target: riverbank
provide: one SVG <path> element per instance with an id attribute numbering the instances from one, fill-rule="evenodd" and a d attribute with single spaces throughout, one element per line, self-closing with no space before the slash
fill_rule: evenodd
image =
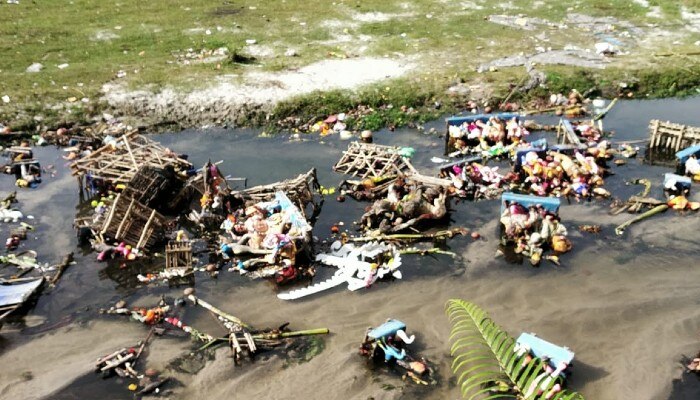
<path id="1" fill-rule="evenodd" d="M 583 93 L 612 97 L 620 94 L 637 98 L 692 95 L 700 84 L 700 65 L 693 56 L 700 48 L 700 16 L 696 1 L 549 2 L 536 2 L 527 7 L 513 2 L 368 1 L 360 3 L 310 1 L 295 5 L 279 2 L 250 2 L 239 5 L 184 0 L 172 7 L 125 0 L 108 8 L 93 0 L 77 0 L 70 3 L 52 1 L 1 5 L 0 22 L 0 47 L 14 50 L 13 56 L 0 59 L 0 121 L 17 131 L 93 122 L 106 112 L 130 123 L 155 129 L 169 126 L 176 129 L 209 125 L 293 128 L 340 111 L 355 116 L 347 121 L 351 129 L 372 129 L 423 122 L 444 113 L 465 109 L 469 100 L 494 106 L 507 97 L 525 108 L 532 99 L 576 88 Z M 606 55 L 595 52 L 600 44 L 608 46 Z"/>

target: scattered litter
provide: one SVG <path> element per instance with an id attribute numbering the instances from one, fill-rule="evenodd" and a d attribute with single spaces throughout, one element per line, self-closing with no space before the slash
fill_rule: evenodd
<path id="1" fill-rule="evenodd" d="M 490 15 L 487 21 L 517 29 L 534 30 L 538 28 L 538 26 L 542 25 L 554 28 L 562 28 L 566 25 L 552 23 L 544 19 L 527 17 L 523 15 L 514 16 L 506 15 Z"/>
<path id="2" fill-rule="evenodd" d="M 190 48 L 184 51 L 176 51 L 171 53 L 176 60 L 177 63 L 185 65 L 201 63 L 211 63 L 220 62 L 226 60 L 230 55 L 229 49 L 226 47 L 221 47 L 214 49 L 210 49 L 204 48 L 197 50 Z"/>
<path id="3" fill-rule="evenodd" d="M 477 68 L 477 72 L 482 73 L 486 71 L 498 70 L 500 68 L 520 66 L 543 65 L 566 65 L 587 68 L 604 69 L 609 60 L 600 55 L 582 50 L 568 49 L 554 50 L 536 53 L 528 55 L 515 55 L 506 57 L 481 64 Z"/>

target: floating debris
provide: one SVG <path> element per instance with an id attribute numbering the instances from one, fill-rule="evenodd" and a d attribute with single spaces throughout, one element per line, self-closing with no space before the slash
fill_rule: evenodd
<path id="1" fill-rule="evenodd" d="M 369 287 L 378 280 L 388 276 L 397 279 L 401 279 L 402 275 L 399 269 L 401 265 L 401 256 L 396 247 L 378 242 L 371 242 L 358 247 L 350 243 L 344 244 L 336 240 L 331 246 L 331 252 L 327 254 L 320 254 L 316 256 L 316 260 L 330 266 L 338 267 L 338 271 L 331 278 L 308 287 L 278 294 L 277 297 L 284 300 L 293 300 L 315 294 L 346 283 L 349 290 L 353 291 Z"/>

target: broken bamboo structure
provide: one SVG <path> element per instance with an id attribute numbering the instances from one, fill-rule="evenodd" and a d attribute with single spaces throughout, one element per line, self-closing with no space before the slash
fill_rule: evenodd
<path id="1" fill-rule="evenodd" d="M 408 170 L 415 171 L 407 158 L 400 155 L 400 147 L 382 145 L 357 142 L 352 142 L 337 163 L 333 166 L 333 170 L 337 172 L 363 178 L 373 177 L 374 178 L 392 175 L 400 174 Z"/>
<path id="2" fill-rule="evenodd" d="M 315 209 L 314 195 L 319 192 L 320 186 L 318 182 L 316 169 L 313 168 L 305 173 L 301 174 L 294 178 L 270 184 L 261 185 L 241 190 L 231 192 L 232 195 L 242 198 L 244 200 L 250 200 L 256 202 L 270 201 L 274 199 L 276 192 L 282 191 L 304 214 L 307 204 L 313 204 Z"/>
<path id="3" fill-rule="evenodd" d="M 165 248 L 166 266 L 166 270 L 179 269 L 187 270 L 192 268 L 192 247 L 190 241 L 169 241 Z"/>
<path id="4" fill-rule="evenodd" d="M 651 120 L 649 125 L 650 133 L 649 149 L 661 149 L 676 152 L 684 148 L 700 144 L 700 128 L 668 122 L 664 122 L 659 120 Z"/>
<path id="5" fill-rule="evenodd" d="M 171 197 L 177 193 L 184 184 L 176 175 L 174 171 L 149 165 L 145 165 L 140 167 L 122 192 L 126 196 L 130 197 L 143 204 L 152 208 L 156 208 L 169 201 Z"/>
<path id="6" fill-rule="evenodd" d="M 113 141 L 108 143 L 84 157 L 73 162 L 70 166 L 72 175 L 77 177 L 81 188 L 89 191 L 89 184 L 87 178 L 104 180 L 116 184 L 126 184 L 135 176 L 140 168 L 144 166 L 150 166 L 163 169 L 170 165 L 180 169 L 190 169 L 192 165 L 158 143 L 135 131 L 132 131 L 121 136 Z"/>
<path id="7" fill-rule="evenodd" d="M 441 187 L 446 189 L 452 186 L 452 181 L 448 179 L 441 178 L 424 175 L 417 172 L 411 173 L 413 174 L 406 175 L 405 180 L 407 184 L 416 184 L 420 186 L 424 186 L 431 187 L 436 189 Z"/>
<path id="8" fill-rule="evenodd" d="M 127 197 L 120 193 L 115 199 L 99 231 L 99 235 L 103 240 L 105 236 L 117 241 L 122 241 L 133 247 L 141 249 L 147 249 L 152 247 L 163 239 L 164 232 L 164 228 L 167 222 L 166 218 L 155 210 L 144 205 L 132 198 Z"/>
<path id="9" fill-rule="evenodd" d="M 569 120 L 562 118 L 560 121 L 556 131 L 557 139 L 557 143 L 563 145 L 572 145 L 578 148 L 585 148 L 586 146 L 582 143 L 580 139 L 574 130 L 573 126 Z"/>
<path id="10" fill-rule="evenodd" d="M 329 334 L 330 332 L 328 328 L 315 328 L 317 329 L 312 329 L 297 331 L 283 332 L 275 331 L 251 334 L 251 338 L 257 341 L 272 341 L 282 339 L 306 336 L 320 335 Z M 198 349 L 200 351 L 210 347 L 217 343 L 231 340 L 232 334 L 230 336 L 215 338 L 208 342 Z M 242 347 L 247 345 L 245 343 L 241 343 Z"/>

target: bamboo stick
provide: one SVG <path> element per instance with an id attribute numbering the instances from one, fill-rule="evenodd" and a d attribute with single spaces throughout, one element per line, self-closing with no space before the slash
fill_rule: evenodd
<path id="1" fill-rule="evenodd" d="M 228 320 L 236 323 L 240 325 L 245 328 L 251 329 L 251 327 L 236 317 L 221 310 L 205 301 L 200 299 L 193 295 L 189 295 L 187 299 L 191 300 L 194 304 L 199 305 L 206 309 L 211 311 L 220 316 Z"/>
<path id="2" fill-rule="evenodd" d="M 121 353 L 125 351 L 126 351 L 126 347 L 116 351 L 108 355 L 98 358 L 96 362 L 96 366 L 98 366 L 104 362 L 105 362 L 117 356 Z"/>
<path id="3" fill-rule="evenodd" d="M 440 231 L 433 233 L 405 234 L 394 234 L 374 236 L 370 236 L 349 238 L 350 241 L 361 242 L 367 242 L 381 240 L 400 240 L 405 239 L 410 240 L 450 238 L 459 234 L 464 236 L 467 232 L 465 228 L 453 228 L 455 229 Z"/>
<path id="4" fill-rule="evenodd" d="M 436 248 L 427 249 L 409 248 L 410 249 L 400 250 L 399 253 L 403 255 L 408 255 L 417 254 L 422 256 L 428 254 L 439 254 L 448 255 L 452 257 L 457 257 L 456 253 L 448 251 L 446 251 Z"/>
<path id="5" fill-rule="evenodd" d="M 136 246 L 138 248 L 142 248 L 146 244 L 141 242 L 145 241 L 144 240 L 151 223 L 156 214 L 156 210 L 154 209 L 151 214 L 146 224 L 142 229 L 142 233 L 141 234 L 138 242 Z"/>
<path id="6" fill-rule="evenodd" d="M 642 214 L 631 219 L 615 228 L 615 233 L 618 235 L 622 235 L 627 227 L 634 223 L 635 223 L 652 216 L 665 211 L 670 207 L 666 204 L 662 204 L 657 206 L 654 208 Z"/>
<path id="7" fill-rule="evenodd" d="M 51 279 L 50 284 L 51 286 L 55 286 L 58 281 L 61 277 L 64 272 L 73 261 L 73 252 L 71 252 L 65 256 L 58 268 L 53 278 Z"/>
<path id="8" fill-rule="evenodd" d="M 132 208 L 136 200 L 132 198 L 130 203 L 118 227 L 117 231 L 115 235 L 115 239 L 119 237 L 123 227 L 128 219 Z"/>
<path id="9" fill-rule="evenodd" d="M 111 223 L 111 221 L 115 212 L 116 206 L 121 196 L 121 194 L 119 194 L 115 199 L 110 209 L 109 215 L 103 226 L 103 228 L 100 233 L 100 234 L 104 234 L 107 230 Z"/>
<path id="10" fill-rule="evenodd" d="M 152 336 L 154 332 L 155 328 L 156 327 L 151 327 L 151 328 L 148 334 L 140 346 L 135 356 L 135 359 L 138 359 L 143 351 L 149 340 Z"/>
<path id="11" fill-rule="evenodd" d="M 316 335 L 329 334 L 329 328 L 318 328 L 312 329 L 289 332 L 269 333 L 265 333 L 255 334 L 251 335 L 253 339 L 263 339 L 270 340 L 282 338 L 288 338 L 295 337 Z"/>
<path id="12" fill-rule="evenodd" d="M 605 117 L 606 114 L 611 110 L 618 100 L 618 98 L 617 97 L 612 100 L 609 105 L 592 119 L 595 121 L 597 121 Z"/>

